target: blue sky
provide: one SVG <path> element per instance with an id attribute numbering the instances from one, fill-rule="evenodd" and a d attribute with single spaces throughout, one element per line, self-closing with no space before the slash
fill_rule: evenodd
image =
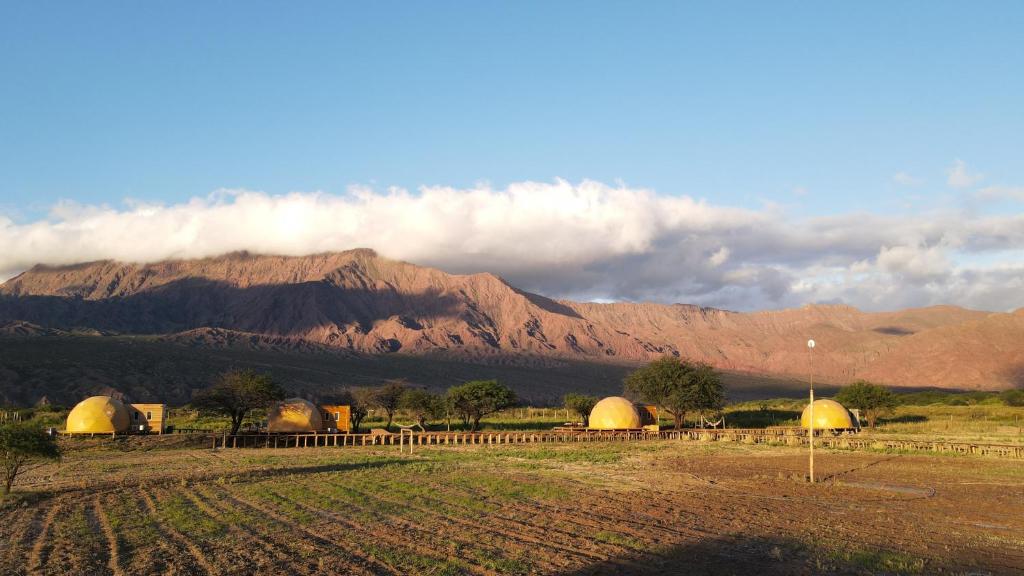
<path id="1" fill-rule="evenodd" d="M 863 213 L 920 218 L 934 210 L 1014 217 L 1021 212 L 1016 190 L 1024 183 L 1024 4 L 1017 2 L 717 2 L 713 3 L 653 2 L 40 2 L 0 2 L 0 212 L 19 227 L 54 219 L 50 209 L 62 201 L 127 211 L 125 200 L 173 207 L 220 189 L 261 191 L 271 197 L 295 191 L 344 195 L 350 186 L 471 188 L 483 182 L 498 190 L 518 182 L 591 181 L 655 191 L 659 196 L 703 199 L 715 206 L 762 211 L 780 209 L 793 221 Z M 1013 257 L 953 250 L 950 261 L 1017 264 Z M 961 166 L 967 185 L 951 186 L 950 172 Z M 930 236 L 908 240 L 928 247 L 939 242 Z M 609 297 L 647 297 L 641 293 L 621 293 Z"/>

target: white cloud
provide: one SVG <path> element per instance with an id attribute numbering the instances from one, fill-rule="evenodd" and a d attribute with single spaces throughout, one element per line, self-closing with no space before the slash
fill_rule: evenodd
<path id="1" fill-rule="evenodd" d="M 938 279 L 951 273 L 951 265 L 947 257 L 947 250 L 942 246 L 903 245 L 892 247 L 883 247 L 878 254 L 876 261 L 878 267 L 888 273 L 915 281 Z"/>
<path id="2" fill-rule="evenodd" d="M 498 190 L 484 183 L 468 189 L 429 187 L 416 190 L 354 188 L 340 195 L 313 192 L 272 195 L 259 192 L 222 190 L 205 197 L 167 206 L 133 202 L 121 208 L 60 203 L 45 220 L 19 224 L 0 217 L 0 275 L 11 275 L 36 263 L 65 264 L 101 259 L 144 262 L 170 258 L 206 257 L 237 250 L 296 255 L 368 246 L 387 256 L 457 272 L 495 271 L 519 287 L 552 296 L 589 300 L 645 300 L 692 303 L 744 310 L 789 306 L 818 301 L 841 301 L 872 310 L 946 303 L 996 310 L 1024 307 L 1024 290 L 1006 288 L 1023 284 L 1024 268 L 1012 262 L 997 267 L 985 259 L 1024 251 L 1024 215 L 983 216 L 954 209 L 900 218 L 860 212 L 807 219 L 792 218 L 775 205 L 754 211 L 588 180 L 577 184 L 559 180 L 551 183 L 522 182 Z"/>
<path id="3" fill-rule="evenodd" d="M 713 267 L 719 267 L 728 260 L 730 253 L 729 249 L 723 246 L 708 258 L 708 263 Z"/>
<path id="4" fill-rule="evenodd" d="M 953 188 L 968 188 L 979 182 L 984 178 L 983 174 L 970 172 L 965 162 L 957 158 L 947 170 L 947 184 Z"/>
<path id="5" fill-rule="evenodd" d="M 900 171 L 893 175 L 892 179 L 894 183 L 904 186 L 913 187 L 920 186 L 923 182 L 923 180 L 915 177 L 904 171 Z"/>
<path id="6" fill-rule="evenodd" d="M 1005 200 L 1024 201 L 1024 187 L 988 186 L 975 192 L 975 197 L 984 200 Z"/>

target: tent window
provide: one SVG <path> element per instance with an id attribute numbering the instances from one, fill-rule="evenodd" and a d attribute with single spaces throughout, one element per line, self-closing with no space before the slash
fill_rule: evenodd
<path id="1" fill-rule="evenodd" d="M 146 419 L 148 420 L 152 420 L 152 413 L 151 411 L 147 411 L 146 414 Z"/>
<path id="2" fill-rule="evenodd" d="M 134 411 L 134 420 L 137 422 L 139 419 L 140 413 L 136 411 L 135 413 Z"/>

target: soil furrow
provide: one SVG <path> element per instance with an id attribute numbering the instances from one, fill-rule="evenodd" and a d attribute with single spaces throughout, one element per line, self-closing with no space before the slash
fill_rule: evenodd
<path id="1" fill-rule="evenodd" d="M 572 546 L 566 545 L 546 539 L 549 535 L 544 533 L 544 528 L 517 519 L 486 512 L 485 518 L 478 521 L 467 518 L 445 515 L 444 518 L 452 523 L 468 527 L 478 534 L 479 532 L 500 534 L 504 538 L 526 547 L 539 547 L 549 549 L 559 555 L 567 555 L 571 557 L 580 557 L 588 561 L 607 561 L 611 558 L 605 553 L 584 551 Z M 429 500 L 439 505 L 458 509 L 472 517 L 481 516 L 480 512 L 450 501 L 423 496 L 424 500 Z M 437 513 L 432 509 L 415 505 L 410 502 L 396 502 L 424 513 Z M 383 499 L 380 495 L 351 488 L 367 497 Z M 524 529 L 533 532 L 539 532 L 540 536 L 532 536 L 525 533 Z M 507 524 L 513 526 L 502 531 L 498 528 Z"/>
<path id="2" fill-rule="evenodd" d="M 41 521 L 40 526 L 37 532 L 26 563 L 27 568 L 29 573 L 40 574 L 47 560 L 48 551 L 52 545 L 50 537 L 50 530 L 58 513 L 63 507 L 60 503 L 53 502 Z"/>
<path id="3" fill-rule="evenodd" d="M 118 538 L 111 525 L 99 496 L 94 497 L 93 508 L 93 514 L 106 540 L 108 550 L 107 552 L 108 560 L 107 564 L 114 576 L 123 576 L 124 572 L 121 567 L 121 558 L 120 547 L 118 543 Z"/>
<path id="4" fill-rule="evenodd" d="M 166 522 L 160 519 L 157 504 L 151 494 L 146 490 L 141 490 L 140 493 L 146 509 L 160 529 L 171 537 L 179 549 L 180 553 L 188 557 L 193 565 L 210 575 L 218 574 L 219 572 L 198 546 Z"/>
<path id="5" fill-rule="evenodd" d="M 383 499 L 378 494 L 370 495 L 359 492 L 360 495 L 383 504 L 402 506 L 404 510 L 430 514 L 437 519 L 436 524 L 426 525 L 405 516 L 390 514 L 378 509 L 359 504 L 356 500 L 334 491 L 326 492 L 318 486 L 308 486 L 310 492 L 320 495 L 326 500 L 343 504 L 349 512 L 359 512 L 385 519 L 388 526 L 404 530 L 405 536 L 421 538 L 431 543 L 433 554 L 438 550 L 448 549 L 450 554 L 463 545 L 470 546 L 495 554 L 502 554 L 506 549 L 490 544 L 480 546 L 479 533 L 466 535 L 449 530 L 452 519 L 435 511 L 428 511 L 413 507 L 410 503 Z M 485 566 L 467 559 L 463 559 L 471 570 L 482 573 L 492 573 Z M 371 529 L 345 516 L 346 520 L 362 529 L 369 531 Z M 346 490 L 357 492 L 353 488 L 346 486 Z"/>
<path id="6" fill-rule="evenodd" d="M 256 503 L 239 495 L 226 493 L 227 499 L 240 506 L 244 506 L 273 520 L 289 532 L 299 531 L 307 538 L 341 555 L 353 564 L 353 570 L 357 570 L 361 574 L 375 575 L 380 574 L 403 574 L 403 572 L 385 562 L 362 551 L 357 545 L 341 540 L 330 540 L 323 535 L 333 532 L 329 529 L 320 533 L 300 524 L 266 505 Z"/>
<path id="7" fill-rule="evenodd" d="M 307 512 L 317 515 L 332 522 L 341 523 L 356 531 L 400 549 L 407 549 L 418 555 L 440 562 L 449 561 L 450 555 L 443 553 L 439 553 L 436 549 L 418 544 L 414 538 L 410 538 L 406 535 L 395 535 L 391 529 L 372 530 L 347 516 L 312 506 L 293 497 L 271 490 L 276 496 L 301 508 Z M 466 567 L 472 572 L 489 576 L 495 576 L 494 572 L 481 566 L 465 563 Z"/>
<path id="8" fill-rule="evenodd" d="M 268 543 L 268 534 L 257 534 L 250 524 L 237 524 L 232 522 L 228 524 L 230 532 L 238 538 L 238 543 L 247 549 L 258 548 L 263 550 L 275 559 L 270 564 L 278 567 L 287 566 L 289 573 L 313 574 L 318 567 L 300 561 L 296 556 L 301 556 L 296 550 L 291 554 L 285 553 L 280 547 L 283 543 L 274 539 L 274 544 Z M 210 517 L 219 517 L 235 512 L 204 492 L 206 487 L 196 487 L 195 492 L 185 494 L 198 508 Z"/>
<path id="9" fill-rule="evenodd" d="M 18 571 L 23 571 L 26 564 L 26 557 L 30 548 L 29 543 L 32 539 L 32 526 L 36 524 L 44 513 L 39 507 L 31 509 L 19 509 L 13 512 L 6 513 L 2 519 L 4 525 L 7 529 L 3 534 L 8 544 L 0 550 L 0 570 L 4 573 L 14 573 Z"/>

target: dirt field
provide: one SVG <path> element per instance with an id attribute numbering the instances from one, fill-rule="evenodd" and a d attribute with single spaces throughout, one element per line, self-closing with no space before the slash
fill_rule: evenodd
<path id="1" fill-rule="evenodd" d="M 0 574 L 533 574 L 868 574 L 917 573 L 1024 574 L 1024 465 L 1018 461 L 979 458 L 819 452 L 818 471 L 827 481 L 814 487 L 800 481 L 806 456 L 792 449 L 662 441 L 618 445 L 421 448 L 413 457 L 399 455 L 396 448 L 369 448 L 211 451 L 207 449 L 111 450 L 101 443 L 70 453 L 61 464 L 33 474 L 0 512 Z"/>

